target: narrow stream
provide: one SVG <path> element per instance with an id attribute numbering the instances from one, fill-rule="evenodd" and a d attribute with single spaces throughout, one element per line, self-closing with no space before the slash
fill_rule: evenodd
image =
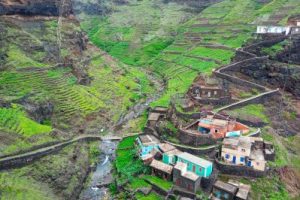
<path id="1" fill-rule="evenodd" d="M 99 161 L 97 164 L 95 171 L 91 172 L 91 179 L 87 188 L 83 190 L 80 196 L 80 200 L 100 200 L 104 198 L 110 199 L 111 198 L 108 194 L 108 190 L 107 185 L 111 183 L 113 181 L 113 177 L 111 172 L 112 168 L 112 163 L 115 158 L 115 151 L 117 147 L 117 142 L 107 141 L 103 141 L 99 143 L 99 148 L 101 152 L 101 153 L 99 157 Z"/>

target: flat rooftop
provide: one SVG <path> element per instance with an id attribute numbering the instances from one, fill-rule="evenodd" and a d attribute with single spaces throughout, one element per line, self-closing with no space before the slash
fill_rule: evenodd
<path id="1" fill-rule="evenodd" d="M 193 155 L 189 153 L 184 152 L 184 153 L 179 154 L 178 157 L 179 158 L 181 158 L 190 162 L 198 165 L 203 167 L 207 167 L 212 166 L 212 162 L 206 160 L 199 157 Z"/>
<path id="2" fill-rule="evenodd" d="M 218 180 L 214 183 L 214 187 L 221 189 L 232 194 L 236 194 L 236 193 L 238 189 L 238 187 L 228 183 L 223 182 L 223 181 Z"/>
<path id="3" fill-rule="evenodd" d="M 159 149 L 164 153 L 171 151 L 175 149 L 176 149 L 173 145 L 166 143 L 162 143 L 160 144 L 159 145 Z"/>
<path id="4" fill-rule="evenodd" d="M 158 144 L 160 141 L 155 137 L 151 135 L 143 135 L 139 136 L 139 138 L 142 144 L 145 145 L 151 145 Z"/>

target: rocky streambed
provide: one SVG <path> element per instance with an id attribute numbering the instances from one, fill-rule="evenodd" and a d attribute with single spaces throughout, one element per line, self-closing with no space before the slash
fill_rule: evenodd
<path id="1" fill-rule="evenodd" d="M 112 169 L 113 165 L 112 163 L 115 159 L 115 153 L 117 146 L 117 142 L 109 141 L 103 141 L 99 143 L 99 148 L 101 152 L 96 166 L 92 172 L 91 171 L 90 179 L 85 189 L 81 192 L 79 200 L 92 200 L 107 199 L 111 199 L 110 195 L 108 193 L 108 185 L 113 182 Z"/>

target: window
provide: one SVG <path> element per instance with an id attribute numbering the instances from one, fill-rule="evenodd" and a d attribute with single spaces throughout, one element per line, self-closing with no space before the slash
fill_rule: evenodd
<path id="1" fill-rule="evenodd" d="M 257 164 L 258 167 L 260 163 L 259 162 L 255 163 Z"/>
<path id="2" fill-rule="evenodd" d="M 240 157 L 240 162 L 244 162 L 245 160 L 245 158 L 244 157 Z"/>
<path id="3" fill-rule="evenodd" d="M 194 164 L 193 167 L 193 172 L 196 172 L 196 168 Z"/>
<path id="4" fill-rule="evenodd" d="M 203 171 L 202 170 L 201 166 L 200 168 L 199 166 L 199 172 Z"/>
<path id="5" fill-rule="evenodd" d="M 225 156 L 226 159 L 229 159 L 230 157 L 229 153 L 228 155 L 227 153 Z"/>
<path id="6" fill-rule="evenodd" d="M 240 150 L 243 152 L 246 152 L 246 150 L 244 149 Z"/>

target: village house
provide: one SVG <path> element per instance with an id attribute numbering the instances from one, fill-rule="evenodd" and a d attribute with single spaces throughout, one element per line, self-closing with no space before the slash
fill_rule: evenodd
<path id="1" fill-rule="evenodd" d="M 282 34 L 289 35 L 300 34 L 300 15 L 296 15 L 289 17 L 289 18 L 286 26 L 281 26 L 263 25 L 257 26 L 257 30 L 256 33 L 259 34 Z"/>
<path id="2" fill-rule="evenodd" d="M 300 34 L 300 15 L 296 15 L 292 16 L 288 18 L 287 27 L 287 35 L 289 34 L 293 35 L 298 34 Z"/>
<path id="3" fill-rule="evenodd" d="M 225 138 L 223 142 L 221 153 L 221 159 L 226 163 L 236 165 L 241 165 L 251 167 L 256 170 L 263 171 L 266 169 L 266 163 L 267 163 L 266 159 L 272 159 L 274 156 L 274 150 L 273 146 L 268 143 L 264 143 L 263 139 L 258 137 L 240 137 L 238 138 Z"/>
<path id="4" fill-rule="evenodd" d="M 287 28 L 288 27 L 276 26 L 257 26 L 257 30 L 256 33 L 259 34 L 286 34 Z"/>
<path id="5" fill-rule="evenodd" d="M 228 137 L 236 137 L 247 133 L 251 130 L 247 126 L 243 124 L 238 122 L 234 119 L 229 117 L 230 116 L 223 116 L 219 114 L 210 114 L 205 117 L 203 117 L 195 122 L 184 128 L 182 129 L 184 130 L 194 134 L 207 134 L 211 135 L 214 139 L 218 139 Z"/>
<path id="6" fill-rule="evenodd" d="M 143 159 L 144 157 L 148 157 L 152 150 L 157 149 L 160 142 L 157 138 L 151 135 L 140 135 L 136 140 L 136 144 L 137 144 L 139 148 L 138 153 L 139 151 L 139 156 Z"/>
<path id="7" fill-rule="evenodd" d="M 194 82 L 190 88 L 188 94 L 192 100 L 198 103 L 209 104 L 225 104 L 229 103 L 231 99 L 231 95 L 228 91 L 228 90 L 221 86 L 214 79 L 210 78 L 199 77 L 194 80 Z"/>
<path id="8" fill-rule="evenodd" d="M 161 119 L 165 118 L 167 114 L 168 110 L 168 108 L 162 107 L 155 107 L 155 108 L 151 110 L 148 116 L 147 126 L 148 125 L 150 127 L 155 127 L 156 123 Z"/>
<path id="9" fill-rule="evenodd" d="M 206 160 L 193 155 L 185 152 L 177 155 L 178 159 L 177 163 L 180 162 L 187 164 L 187 171 L 192 172 L 201 177 L 203 177 L 208 178 L 211 174 L 213 170 L 213 166 L 212 162 Z"/>
<path id="10" fill-rule="evenodd" d="M 177 149 L 173 149 L 173 150 L 166 152 L 163 154 L 163 162 L 167 164 L 175 165 L 177 163 L 178 159 L 178 155 L 182 153 L 181 151 Z"/>
<path id="11" fill-rule="evenodd" d="M 178 163 L 174 166 L 173 173 L 173 181 L 176 186 L 183 188 L 191 192 L 196 193 L 199 188 L 200 190 L 201 178 L 201 177 L 194 173 L 187 170 L 189 164 L 181 162 L 176 162 Z"/>
<path id="12" fill-rule="evenodd" d="M 228 181 L 228 183 L 223 182 L 223 181 L 218 180 L 214 183 L 210 199 L 215 200 L 247 200 L 249 197 L 249 195 L 251 188 L 249 185 L 243 184 L 239 182 L 231 180 Z"/>
<path id="13" fill-rule="evenodd" d="M 153 159 L 150 165 L 150 166 L 152 169 L 152 175 L 155 175 L 169 181 L 173 180 L 172 179 L 173 166 L 169 165 L 157 160 Z"/>
<path id="14" fill-rule="evenodd" d="M 167 143 L 160 143 L 157 148 L 163 155 L 162 161 L 156 159 L 152 157 L 150 166 L 152 170 L 152 175 L 155 175 L 167 180 L 173 180 L 174 184 L 191 192 L 196 192 L 200 188 L 201 178 L 203 177 L 207 178 L 211 175 L 212 171 L 212 163 L 204 159 L 200 158 L 188 153 L 184 153 L 180 151 L 173 146 Z"/>

